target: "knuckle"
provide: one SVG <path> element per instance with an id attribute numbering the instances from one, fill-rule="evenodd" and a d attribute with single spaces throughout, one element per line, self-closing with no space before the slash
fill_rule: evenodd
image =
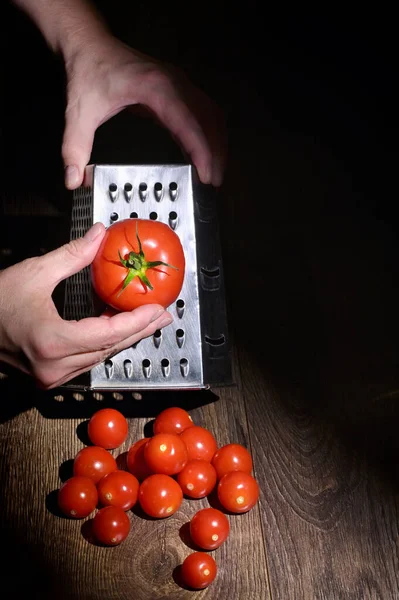
<path id="1" fill-rule="evenodd" d="M 49 336 L 45 334 L 36 334 L 31 343 L 31 351 L 34 361 L 39 363 L 41 362 L 50 361 L 59 358 L 59 348 Z"/>
<path id="2" fill-rule="evenodd" d="M 120 341 L 120 335 L 114 327 L 112 323 L 109 323 L 108 327 L 107 338 L 104 345 L 104 350 L 108 350 L 108 354 L 112 348 Z"/>
<path id="3" fill-rule="evenodd" d="M 144 77 L 144 80 L 147 87 L 151 88 L 167 90 L 172 87 L 172 80 L 171 75 L 168 71 L 157 66 L 155 66 L 148 70 Z"/>
<path id="4" fill-rule="evenodd" d="M 81 251 L 81 245 L 79 241 L 80 240 L 71 240 L 71 241 L 64 245 L 64 252 L 67 258 L 71 258 L 75 260 L 76 259 L 80 257 Z"/>
<path id="5" fill-rule="evenodd" d="M 49 389 L 57 380 L 55 371 L 47 365 L 38 365 L 33 370 L 33 376 L 43 389 Z"/>

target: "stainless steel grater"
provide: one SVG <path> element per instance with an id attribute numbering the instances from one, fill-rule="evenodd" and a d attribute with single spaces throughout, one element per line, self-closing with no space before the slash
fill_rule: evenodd
<path id="1" fill-rule="evenodd" d="M 214 189 L 201 183 L 194 168 L 189 165 L 89 165 L 86 170 L 84 183 L 73 195 L 71 239 L 82 236 L 94 223 L 100 221 L 107 227 L 115 221 L 130 218 L 156 219 L 168 224 L 179 235 L 186 256 L 186 273 L 180 296 L 173 306 L 167 307 L 175 319 L 172 324 L 92 369 L 89 373 L 69 382 L 65 387 L 98 390 L 180 390 L 209 388 L 213 385 L 227 385 L 232 383 L 230 344 L 228 330 L 217 209 Z M 66 280 L 64 318 L 77 320 L 96 314 L 96 298 L 91 284 L 90 270 L 87 268 Z"/>

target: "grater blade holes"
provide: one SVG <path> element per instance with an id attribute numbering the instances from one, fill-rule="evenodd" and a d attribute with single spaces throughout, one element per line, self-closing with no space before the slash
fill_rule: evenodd
<path id="1" fill-rule="evenodd" d="M 118 196 L 118 188 L 116 184 L 115 183 L 111 183 L 109 186 L 109 194 L 112 201 L 115 202 Z"/>
<path id="2" fill-rule="evenodd" d="M 143 395 L 141 393 L 137 392 L 133 392 L 132 394 L 132 398 L 137 401 L 141 401 L 143 399 Z"/>
<path id="3" fill-rule="evenodd" d="M 179 328 L 176 332 L 176 339 L 178 347 L 181 348 L 183 347 L 185 339 L 185 333 L 183 329 Z"/>
<path id="4" fill-rule="evenodd" d="M 73 394 L 73 398 L 77 401 L 83 401 L 84 399 L 84 395 L 80 393 L 76 392 Z"/>
<path id="5" fill-rule="evenodd" d="M 185 377 L 188 375 L 189 369 L 189 362 L 187 358 L 182 358 L 180 361 L 180 370 L 183 377 Z"/>
<path id="6" fill-rule="evenodd" d="M 178 216 L 176 212 L 175 211 L 171 211 L 169 214 L 169 226 L 174 230 L 176 229 L 178 222 Z"/>
<path id="7" fill-rule="evenodd" d="M 157 220 L 158 218 L 158 214 L 154 211 L 152 211 L 149 216 L 151 220 Z"/>
<path id="8" fill-rule="evenodd" d="M 151 361 L 148 359 L 144 359 L 142 362 L 143 373 L 146 378 L 149 378 L 151 374 Z"/>
<path id="9" fill-rule="evenodd" d="M 179 318 L 182 318 L 185 310 L 185 303 L 183 299 L 178 299 L 176 303 L 176 311 Z"/>
<path id="10" fill-rule="evenodd" d="M 159 348 L 162 340 L 162 331 L 160 330 L 156 330 L 153 335 L 153 339 L 154 345 L 156 348 Z"/>
<path id="11" fill-rule="evenodd" d="M 216 290 L 220 288 L 220 269 L 218 266 L 213 268 L 200 267 L 200 274 L 201 284 L 204 290 Z"/>
<path id="12" fill-rule="evenodd" d="M 142 201 L 145 201 L 147 196 L 147 184 L 142 182 L 142 183 L 139 184 L 139 196 Z"/>
<path id="13" fill-rule="evenodd" d="M 107 359 L 109 360 L 106 360 L 104 365 L 106 376 L 109 379 L 111 379 L 114 373 L 114 365 L 112 360 L 111 359 Z"/>
<path id="14" fill-rule="evenodd" d="M 133 374 L 133 365 L 131 360 L 130 359 L 126 359 L 124 362 L 124 371 L 125 375 L 127 378 L 131 378 Z"/>
<path id="15" fill-rule="evenodd" d="M 54 396 L 54 400 L 58 402 L 63 402 L 64 400 L 64 396 L 60 394 Z"/>
<path id="16" fill-rule="evenodd" d="M 170 361 L 166 358 L 165 358 L 161 360 L 161 367 L 162 373 L 164 377 L 168 377 L 170 374 Z"/>
<path id="17" fill-rule="evenodd" d="M 99 401 L 103 401 L 104 399 L 104 395 L 98 392 L 94 392 L 92 395 L 94 400 Z"/>
<path id="18" fill-rule="evenodd" d="M 172 201 L 176 200 L 178 191 L 178 186 L 176 182 L 171 182 L 169 185 L 169 194 Z"/>
<path id="19" fill-rule="evenodd" d="M 205 342 L 210 345 L 213 346 L 220 346 L 224 344 L 226 340 L 225 341 L 225 337 L 223 334 L 216 338 L 213 338 L 209 336 L 205 336 Z"/>
<path id="20" fill-rule="evenodd" d="M 154 193 L 155 197 L 158 202 L 162 199 L 163 193 L 163 188 L 162 183 L 158 182 L 156 182 L 154 186 Z"/>
<path id="21" fill-rule="evenodd" d="M 116 401 L 120 401 L 124 399 L 123 394 L 122 394 L 118 392 L 113 392 L 112 396 Z"/>
<path id="22" fill-rule="evenodd" d="M 138 218 L 138 214 L 137 212 L 134 212 L 130 213 L 130 218 Z"/>
<path id="23" fill-rule="evenodd" d="M 131 183 L 125 183 L 124 188 L 124 192 L 126 201 L 129 202 L 131 201 L 132 195 L 133 187 Z"/>
<path id="24" fill-rule="evenodd" d="M 112 222 L 116 222 L 119 218 L 119 217 L 118 213 L 114 212 L 112 212 L 110 216 L 110 221 Z"/>

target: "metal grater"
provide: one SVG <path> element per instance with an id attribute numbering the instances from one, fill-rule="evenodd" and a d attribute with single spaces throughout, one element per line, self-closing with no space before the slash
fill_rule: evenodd
<path id="1" fill-rule="evenodd" d="M 230 347 L 227 324 L 222 264 L 215 194 L 214 189 L 201 183 L 194 168 L 189 165 L 89 165 L 86 169 L 84 184 L 73 193 L 71 240 L 81 236 L 95 223 L 100 221 L 107 227 L 115 221 L 130 218 L 156 219 L 168 224 L 179 235 L 186 256 L 186 273 L 181 293 L 176 303 L 168 308 L 175 319 L 172 324 L 92 369 L 89 373 L 68 383 L 65 387 L 98 390 L 180 390 L 209 388 L 213 385 L 229 385 L 232 381 Z M 91 285 L 90 270 L 87 268 L 66 280 L 64 318 L 70 320 L 96 315 L 96 299 Z"/>

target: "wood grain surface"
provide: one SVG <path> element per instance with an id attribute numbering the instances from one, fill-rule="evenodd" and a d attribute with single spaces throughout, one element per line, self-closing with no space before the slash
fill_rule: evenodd
<path id="1" fill-rule="evenodd" d="M 61 400 L 61 393 L 46 394 L 46 405 L 55 404 L 52 418 L 43 417 L 38 408 L 32 408 L 1 425 L 2 458 L 3 472 L 1 480 L 2 528 L 12 549 L 3 563 L 3 581 L 16 590 L 7 598 L 34 597 L 46 597 L 101 599 L 135 598 L 139 600 L 161 598 L 269 598 L 265 552 L 258 506 L 245 515 L 229 516 L 231 528 L 228 542 L 212 553 L 219 567 L 217 580 L 209 589 L 195 593 L 183 588 L 178 576 L 178 567 L 193 548 L 187 532 L 187 524 L 198 509 L 215 504 L 214 498 L 195 501 L 186 498 L 178 512 L 164 520 L 148 519 L 137 506 L 130 512 L 131 531 L 124 543 L 115 548 L 100 548 L 90 540 L 90 519 L 75 521 L 61 517 L 57 509 L 56 491 L 62 481 L 70 475 L 71 460 L 84 445 L 86 419 L 72 418 L 56 419 L 57 407 L 68 399 Z M 232 387 L 204 399 L 194 399 L 200 406 L 194 408 L 190 394 L 175 395 L 164 402 L 189 407 L 194 422 L 213 431 L 219 445 L 234 441 L 249 446 L 245 409 L 238 388 Z M 91 404 L 88 414 L 105 403 L 116 407 L 126 414 L 135 414 L 134 404 L 147 404 L 143 412 L 155 415 L 160 409 L 145 398 L 136 401 L 131 394 L 118 394 L 119 401 L 111 396 L 99 401 L 93 400 L 85 394 L 75 394 L 79 400 L 69 398 L 69 412 L 73 415 L 74 403 Z M 129 417 L 129 437 L 123 446 L 112 453 L 116 456 L 121 455 L 138 439 L 151 433 L 152 418 Z M 2 380 L 2 404 L 16 402 L 11 388 L 6 389 L 6 380 Z M 17 563 L 25 575 L 16 579 L 13 567 Z"/>

